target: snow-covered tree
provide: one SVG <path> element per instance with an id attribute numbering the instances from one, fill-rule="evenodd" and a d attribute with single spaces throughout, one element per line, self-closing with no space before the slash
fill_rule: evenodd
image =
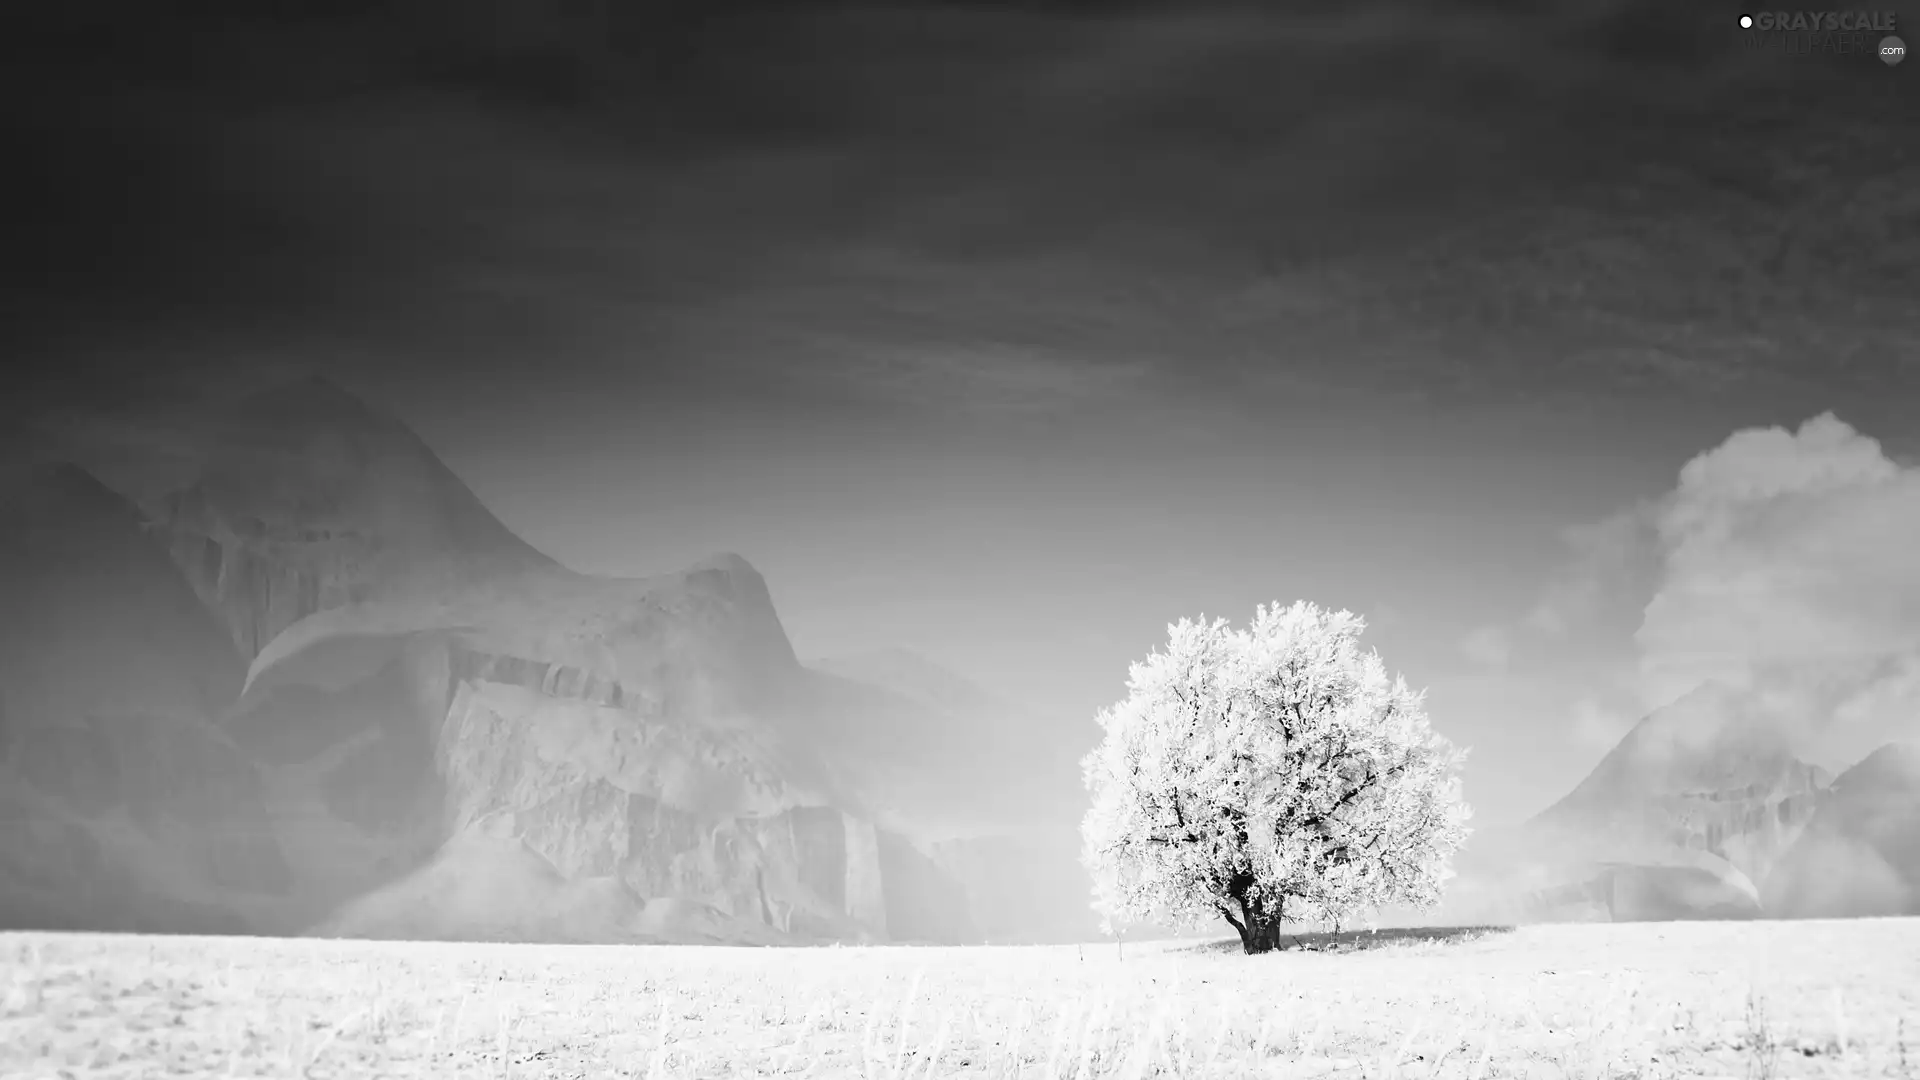
<path id="1" fill-rule="evenodd" d="M 1469 828 L 1458 775 L 1466 754 L 1430 729 L 1422 694 L 1388 674 L 1376 652 L 1360 650 L 1361 617 L 1304 604 L 1262 606 L 1244 631 L 1217 620 L 1170 625 L 1168 646 L 1131 667 L 1128 698 L 1098 714 L 1106 737 L 1082 764 L 1093 802 L 1083 821 L 1083 861 L 1095 880 L 1095 906 L 1110 933 L 1121 919 L 1149 919 L 1193 926 L 1224 916 L 1250 954 L 1276 948 L 1282 919 L 1365 923 L 1385 904 L 1435 905 Z"/>

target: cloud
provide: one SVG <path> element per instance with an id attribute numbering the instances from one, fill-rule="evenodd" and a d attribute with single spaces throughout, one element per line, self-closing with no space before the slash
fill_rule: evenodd
<path id="1" fill-rule="evenodd" d="M 1636 577 L 1641 574 L 1654 537 L 1652 528 L 1657 508 L 1653 503 L 1639 503 L 1593 523 L 1572 526 L 1561 535 L 1572 556 L 1568 566 L 1520 621 L 1521 628 L 1550 637 L 1567 637 L 1575 628 L 1600 616 L 1611 602 L 1630 593 Z"/>
<path id="2" fill-rule="evenodd" d="M 1685 465 L 1677 487 L 1660 505 L 1655 523 L 1663 556 L 1659 582 L 1636 634 L 1639 691 L 1644 705 L 1657 708 L 1707 681 L 1719 682 L 1743 694 L 1757 713 L 1784 723 L 1802 736 L 1808 752 L 1845 762 L 1890 740 L 1920 734 L 1920 559 L 1914 558 L 1914 540 L 1920 536 L 1920 469 L 1901 466 L 1886 455 L 1878 442 L 1825 413 L 1791 431 L 1777 427 L 1742 431 Z"/>
<path id="3" fill-rule="evenodd" d="M 102 57 L 43 51 L 0 107 L 20 114 L 38 190 L 7 251 L 40 287 L 34 336 L 155 338 L 151 325 L 264 327 L 259 336 L 445 340 L 465 371 L 480 347 L 506 355 L 645 357 L 661 378 L 757 385 L 737 369 L 798 370 L 778 319 L 831 324 L 864 350 L 904 357 L 871 371 L 877 394 L 962 381 L 989 399 L 1015 394 L 1013 365 L 1032 363 L 1046 387 L 1095 385 L 1080 373 L 1058 379 L 1061 352 L 1122 353 L 1121 370 L 1169 360 L 1213 388 L 1287 368 L 1287 377 L 1419 388 L 1466 379 L 1428 339 L 1428 307 L 1471 318 L 1476 363 L 1491 350 L 1477 318 L 1488 288 L 1449 246 L 1433 256 L 1466 296 L 1395 293 L 1369 259 L 1485 219 L 1501 222 L 1570 178 L 1598 182 L 1646 137 L 1640 118 L 1678 101 L 1709 118 L 1726 32 L 1664 17 L 1662 34 L 1620 33 L 1656 9 L 1643 2 L 1511 11 L 1480 4 L 1214 5 L 1195 0 L 1077 16 L 1050 5 L 754 5 L 714 18 L 660 5 L 587 5 L 578 18 L 546 3 L 364 5 L 288 25 L 250 17 L 210 32 L 187 19 L 152 19 L 137 36 L 157 55 L 213 39 L 229 44 L 194 65 L 105 69 Z M 899 251 L 899 266 L 839 276 L 847 251 Z M 1143 287 L 1126 292 L 1055 261 L 1065 251 Z M 1626 55 L 1652 43 L 1696 49 L 1684 64 Z M 45 360 L 45 381 L 91 383 L 62 355 Z M 1394 364 L 1356 362 L 1353 325 Z M 1531 291 L 1540 276 L 1525 260 L 1499 273 Z M 1313 276 L 1342 257 L 1363 260 L 1350 279 Z M 1664 113 L 1678 153 L 1702 144 Z M 1043 303 L 1067 317 L 1028 329 Z M 50 5 L 48 26 L 79 18 Z M 748 342 L 729 327 L 770 326 Z M 66 26 L 47 43 L 86 41 Z M 143 183 L 118 183 L 133 160 Z"/>
<path id="4" fill-rule="evenodd" d="M 1790 733 L 1808 759 L 1843 768 L 1889 740 L 1920 737 L 1920 560 L 1913 557 L 1913 538 L 1920 535 L 1920 468 L 1889 457 L 1879 442 L 1829 413 L 1813 417 L 1794 430 L 1778 427 L 1743 429 L 1684 465 L 1673 490 L 1564 533 L 1571 557 L 1530 610 L 1510 623 L 1481 628 L 1460 643 L 1463 653 L 1496 667 L 1546 640 L 1576 643 L 1587 658 L 1606 649 L 1616 626 L 1631 640 L 1624 673 L 1603 662 L 1608 693 L 1576 700 L 1569 713 L 1571 738 L 1594 749 L 1610 749 L 1636 716 L 1667 706 L 1706 684 L 1717 685 L 1716 707 L 1738 710 L 1742 722 L 1775 725 Z"/>
<path id="5" fill-rule="evenodd" d="M 1606 634 L 1618 624 L 1622 632 L 1639 622 L 1640 606 L 1653 586 L 1659 554 L 1655 523 L 1660 506 L 1651 501 L 1637 503 L 1595 522 L 1576 525 L 1562 530 L 1561 539 L 1567 553 L 1565 562 L 1532 605 L 1516 618 L 1479 627 L 1457 643 L 1462 654 L 1475 663 L 1491 670 L 1507 670 L 1517 657 L 1536 654 L 1545 646 L 1558 646 L 1591 661 Z"/>
<path id="6" fill-rule="evenodd" d="M 1593 697 L 1584 697 L 1576 701 L 1571 711 L 1571 726 L 1574 739 L 1583 747 L 1602 753 L 1612 750 L 1634 725 L 1637 718 L 1630 714 L 1608 706 Z"/>
<path id="7" fill-rule="evenodd" d="M 1512 655 L 1513 647 L 1510 633 L 1503 626 L 1487 625 L 1473 630 L 1463 637 L 1459 643 L 1460 652 L 1474 663 L 1486 668 L 1505 669 Z"/>
<path id="8" fill-rule="evenodd" d="M 986 341 L 963 345 L 907 344 L 882 349 L 849 342 L 841 363 L 834 371 L 854 390 L 899 403 L 927 407 L 941 407 L 984 413 L 1031 414 L 1047 413 L 1085 402 L 1114 398 L 1148 373 L 1145 363 L 1103 364 L 1076 357 L 1002 342 Z"/>

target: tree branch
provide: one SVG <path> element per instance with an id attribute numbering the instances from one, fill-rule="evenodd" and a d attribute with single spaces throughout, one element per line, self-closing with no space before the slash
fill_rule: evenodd
<path id="1" fill-rule="evenodd" d="M 1247 932 L 1245 924 L 1241 920 L 1236 919 L 1230 908 L 1224 903 L 1216 901 L 1216 910 L 1232 925 L 1236 932 L 1244 938 Z"/>
<path id="2" fill-rule="evenodd" d="M 1370 773 L 1325 811 L 1320 814 L 1302 820 L 1299 824 L 1302 828 L 1313 827 L 1323 824 L 1338 811 L 1353 801 L 1358 795 L 1371 788 L 1379 781 L 1405 771 L 1407 767 L 1404 763 L 1380 773 Z"/>

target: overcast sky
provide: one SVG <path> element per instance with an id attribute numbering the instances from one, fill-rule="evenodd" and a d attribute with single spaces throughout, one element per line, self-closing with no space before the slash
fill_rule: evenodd
<path id="1" fill-rule="evenodd" d="M 1709 674 L 1733 678 L 1803 647 L 1749 633 L 1776 615 L 1873 670 L 1806 708 L 1856 711 L 1863 686 L 1899 699 L 1920 595 L 1892 529 L 1920 523 L 1905 461 L 1920 437 L 1920 216 L 1920 70 L 1860 57 L 1786 57 L 1743 50 L 1731 6 L 1523 4 L 752 4 L 420 3 L 202 5 L 196 22 L 107 5 L 41 14 L 11 41 L 4 109 L 29 163 L 5 209 L 15 401 L 134 399 L 243 367 L 316 367 L 405 418 L 513 529 L 577 570 L 644 575 L 732 549 L 760 567 L 803 657 L 905 644 L 1062 723 L 1087 726 L 1172 619 L 1301 598 L 1364 612 L 1388 664 L 1427 688 L 1436 727 L 1476 749 L 1468 794 L 1493 823 L 1532 812 L 1568 789 L 1646 703 Z"/>

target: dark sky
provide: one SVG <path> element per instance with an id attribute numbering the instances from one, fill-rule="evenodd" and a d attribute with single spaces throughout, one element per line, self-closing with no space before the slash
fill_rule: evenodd
<path id="1" fill-rule="evenodd" d="M 1674 516 L 1720 472 L 1681 468 L 1741 430 L 1836 413 L 1849 429 L 1727 445 L 1725 455 L 1838 456 L 1879 478 L 1857 436 L 1898 460 L 1920 448 L 1920 89 L 1920 66 L 1747 51 L 1728 3 L 618 4 L 588 0 L 248 3 L 69 4 L 16 19 L 6 35 L 8 345 L 13 406 L 141 401 L 251 371 L 319 369 L 404 417 L 523 536 L 579 570 L 639 575 L 734 549 L 763 570 L 803 657 L 903 643 L 1073 725 L 1121 693 L 1126 670 L 1179 615 L 1248 616 L 1256 603 L 1300 597 L 1367 612 L 1388 663 L 1429 688 L 1436 726 L 1478 749 L 1470 794 L 1493 821 L 1536 809 L 1576 781 L 1621 722 L 1704 670 L 1735 674 L 1766 649 L 1733 631 L 1727 589 L 1772 612 L 1791 602 L 1752 584 L 1783 564 L 1797 596 L 1899 593 L 1905 562 L 1857 552 L 1913 508 L 1895 464 L 1893 509 L 1867 494 L 1856 518 L 1788 507 L 1845 534 L 1808 536 L 1769 522 L 1740 557 L 1703 556 Z M 1904 617 L 1880 612 L 1855 652 L 1906 640 Z M 1738 566 L 1740 582 L 1704 582 L 1688 568 Z"/>

